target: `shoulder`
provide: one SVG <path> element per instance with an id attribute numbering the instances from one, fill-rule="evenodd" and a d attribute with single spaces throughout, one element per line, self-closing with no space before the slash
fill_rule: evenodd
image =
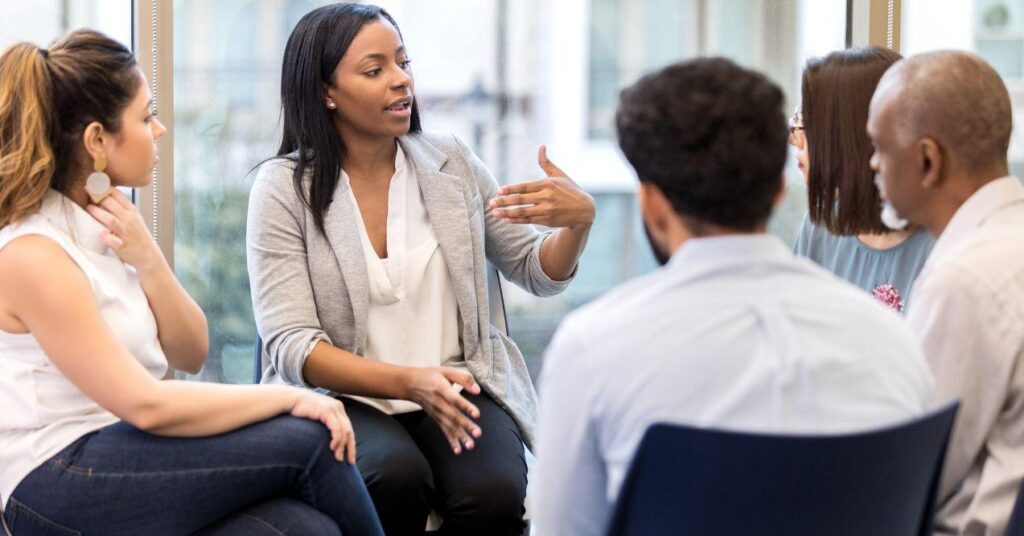
<path id="1" fill-rule="evenodd" d="M 468 150 L 468 146 L 459 138 L 451 132 L 443 131 L 431 131 L 425 130 L 420 132 L 410 133 L 404 137 L 407 142 L 418 144 L 426 144 L 443 153 L 449 156 L 455 156 L 462 155 Z"/>
<path id="2" fill-rule="evenodd" d="M 595 347 L 600 347 L 600 338 L 605 337 L 616 340 L 621 334 L 621 326 L 628 325 L 635 317 L 639 311 L 643 311 L 644 305 L 657 298 L 662 291 L 666 268 L 662 267 L 652 272 L 632 279 L 618 286 L 587 304 L 576 309 L 567 315 L 561 324 L 567 333 L 577 334 L 582 338 L 595 342 Z"/>
<path id="3" fill-rule="evenodd" d="M 20 291 L 32 293 L 73 281 L 77 278 L 84 278 L 84 273 L 72 256 L 62 238 L 54 232 L 49 232 L 44 225 L 37 225 L 0 244 L 0 285 L 8 291 Z"/>
<path id="4" fill-rule="evenodd" d="M 276 156 L 263 161 L 254 168 L 254 184 L 264 183 L 273 184 L 284 183 L 291 184 L 297 164 L 293 154 L 288 155 Z"/>
<path id="5" fill-rule="evenodd" d="M 844 237 L 833 235 L 825 226 L 817 224 L 810 220 L 808 212 L 804 217 L 799 230 L 795 252 L 799 255 L 810 257 L 816 261 L 820 261 L 820 257 L 827 251 L 843 247 L 845 242 Z"/>
<path id="6" fill-rule="evenodd" d="M 298 208 L 302 205 L 302 201 L 297 194 L 294 181 L 294 176 L 297 163 L 294 159 L 294 155 L 286 155 L 273 157 L 259 164 L 254 170 L 249 202 L 251 208 L 256 204 L 264 203 L 271 199 L 278 203 Z M 308 188 L 309 176 L 308 171 L 303 181 L 303 188 Z"/>

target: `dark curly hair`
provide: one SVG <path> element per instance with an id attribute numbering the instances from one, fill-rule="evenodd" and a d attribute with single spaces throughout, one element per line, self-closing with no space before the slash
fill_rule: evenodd
<path id="1" fill-rule="evenodd" d="M 619 145 L 642 182 L 654 184 L 663 192 L 679 215 L 687 219 L 737 230 L 752 231 L 766 224 L 782 186 L 782 172 L 786 161 L 788 132 L 783 111 L 784 97 L 780 88 L 761 74 L 743 68 L 724 58 L 702 58 L 671 65 L 644 77 L 621 93 L 616 122 Z"/>

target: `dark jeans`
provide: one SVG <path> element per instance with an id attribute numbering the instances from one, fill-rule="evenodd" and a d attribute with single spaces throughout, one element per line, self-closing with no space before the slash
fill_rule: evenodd
<path id="1" fill-rule="evenodd" d="M 390 416 L 372 407 L 348 398 L 344 401 L 357 438 L 357 465 L 364 478 L 387 536 L 402 536 L 423 533 L 430 509 L 437 510 L 443 520 L 440 534 L 493 535 L 521 535 L 525 527 L 523 519 L 527 479 L 527 469 L 523 444 L 518 428 L 510 416 L 488 396 L 465 396 L 480 409 L 481 416 L 477 422 L 484 433 L 475 442 L 475 449 L 455 456 L 439 425 L 422 411 Z"/>
<path id="2" fill-rule="evenodd" d="M 5 510 L 6 521 L 15 535 L 127 534 L 178 535 L 201 531 L 207 534 L 383 534 L 368 493 L 355 467 L 336 461 L 329 449 L 330 434 L 324 426 L 310 420 L 281 416 L 221 435 L 201 438 L 177 438 L 154 436 L 121 422 L 82 437 L 29 474 L 15 490 Z"/>

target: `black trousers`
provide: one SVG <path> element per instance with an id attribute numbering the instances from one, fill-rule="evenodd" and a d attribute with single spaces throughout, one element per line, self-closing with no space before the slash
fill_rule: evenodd
<path id="1" fill-rule="evenodd" d="M 441 429 L 425 412 L 419 411 L 391 416 L 358 401 L 343 398 L 357 438 L 357 466 L 364 479 L 387 536 L 423 535 L 427 516 L 433 508 L 443 519 L 440 535 L 520 535 L 524 530 L 524 501 L 527 485 L 527 468 L 519 429 L 506 411 L 485 394 L 475 396 L 464 394 L 480 411 L 481 437 L 475 440 L 475 448 L 455 456 Z"/>

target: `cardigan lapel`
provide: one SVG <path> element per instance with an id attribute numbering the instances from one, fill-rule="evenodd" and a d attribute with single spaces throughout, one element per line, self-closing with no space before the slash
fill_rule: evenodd
<path id="1" fill-rule="evenodd" d="M 369 282 L 366 261 L 363 251 L 363 246 L 359 235 L 356 209 L 349 194 L 350 185 L 342 178 L 338 183 L 332 197 L 332 201 L 324 216 L 325 234 L 338 262 L 342 276 L 347 288 L 355 322 L 353 345 L 353 352 L 361 355 L 365 350 L 365 342 L 367 334 L 367 321 L 369 298 Z"/>
<path id="2" fill-rule="evenodd" d="M 474 262 L 473 241 L 470 233 L 469 216 L 461 178 L 441 171 L 448 158 L 446 154 L 414 135 L 406 135 L 398 139 L 408 161 L 414 166 L 426 209 L 451 277 L 462 321 L 463 350 L 468 356 L 478 344 L 479 330 Z"/>

